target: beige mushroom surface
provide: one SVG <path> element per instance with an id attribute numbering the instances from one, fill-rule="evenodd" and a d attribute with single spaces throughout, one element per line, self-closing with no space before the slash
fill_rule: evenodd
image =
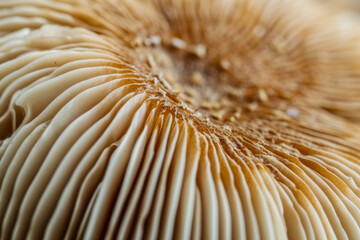
<path id="1" fill-rule="evenodd" d="M 0 239 L 248 239 L 360 239 L 360 26 L 313 0 L 58 0 L 0 0 Z"/>

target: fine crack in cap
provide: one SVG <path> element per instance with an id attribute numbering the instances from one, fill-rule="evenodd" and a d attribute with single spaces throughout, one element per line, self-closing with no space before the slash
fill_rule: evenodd
<path id="1" fill-rule="evenodd" d="M 358 25 L 330 11 L 316 1 L 268 0 L 131 0 L 1 0 L 0 5 L 0 239 L 125 239 L 130 238 L 177 239 L 360 239 L 360 33 Z"/>

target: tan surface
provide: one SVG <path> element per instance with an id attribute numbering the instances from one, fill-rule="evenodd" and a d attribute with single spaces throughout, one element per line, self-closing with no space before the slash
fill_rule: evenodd
<path id="1" fill-rule="evenodd" d="M 269 1 L 213 0 L 96 1 L 2 0 L 0 5 L 0 239 L 124 239 L 128 237 L 156 239 L 185 238 L 224 239 L 360 239 L 360 32 L 356 24 L 309 1 L 273 0 Z"/>

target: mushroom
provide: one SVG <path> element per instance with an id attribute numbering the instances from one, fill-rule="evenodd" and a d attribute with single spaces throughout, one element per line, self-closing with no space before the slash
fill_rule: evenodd
<path id="1" fill-rule="evenodd" d="M 130 238 L 177 239 L 360 239 L 360 62 L 359 27 L 348 19 L 340 19 L 314 0 L 302 1 L 280 0 L 212 0 L 76 0 L 2 0 L 0 7 L 0 239 L 125 239 Z"/>

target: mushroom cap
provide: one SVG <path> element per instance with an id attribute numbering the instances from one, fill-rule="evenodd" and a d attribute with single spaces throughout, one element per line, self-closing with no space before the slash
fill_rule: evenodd
<path id="1" fill-rule="evenodd" d="M 186 238 L 223 239 L 360 239 L 360 35 L 359 26 L 339 13 L 334 13 L 315 1 L 269 0 L 211 0 L 76 0 L 2 0 L 0 7 L 0 239 L 67 239 Z"/>

